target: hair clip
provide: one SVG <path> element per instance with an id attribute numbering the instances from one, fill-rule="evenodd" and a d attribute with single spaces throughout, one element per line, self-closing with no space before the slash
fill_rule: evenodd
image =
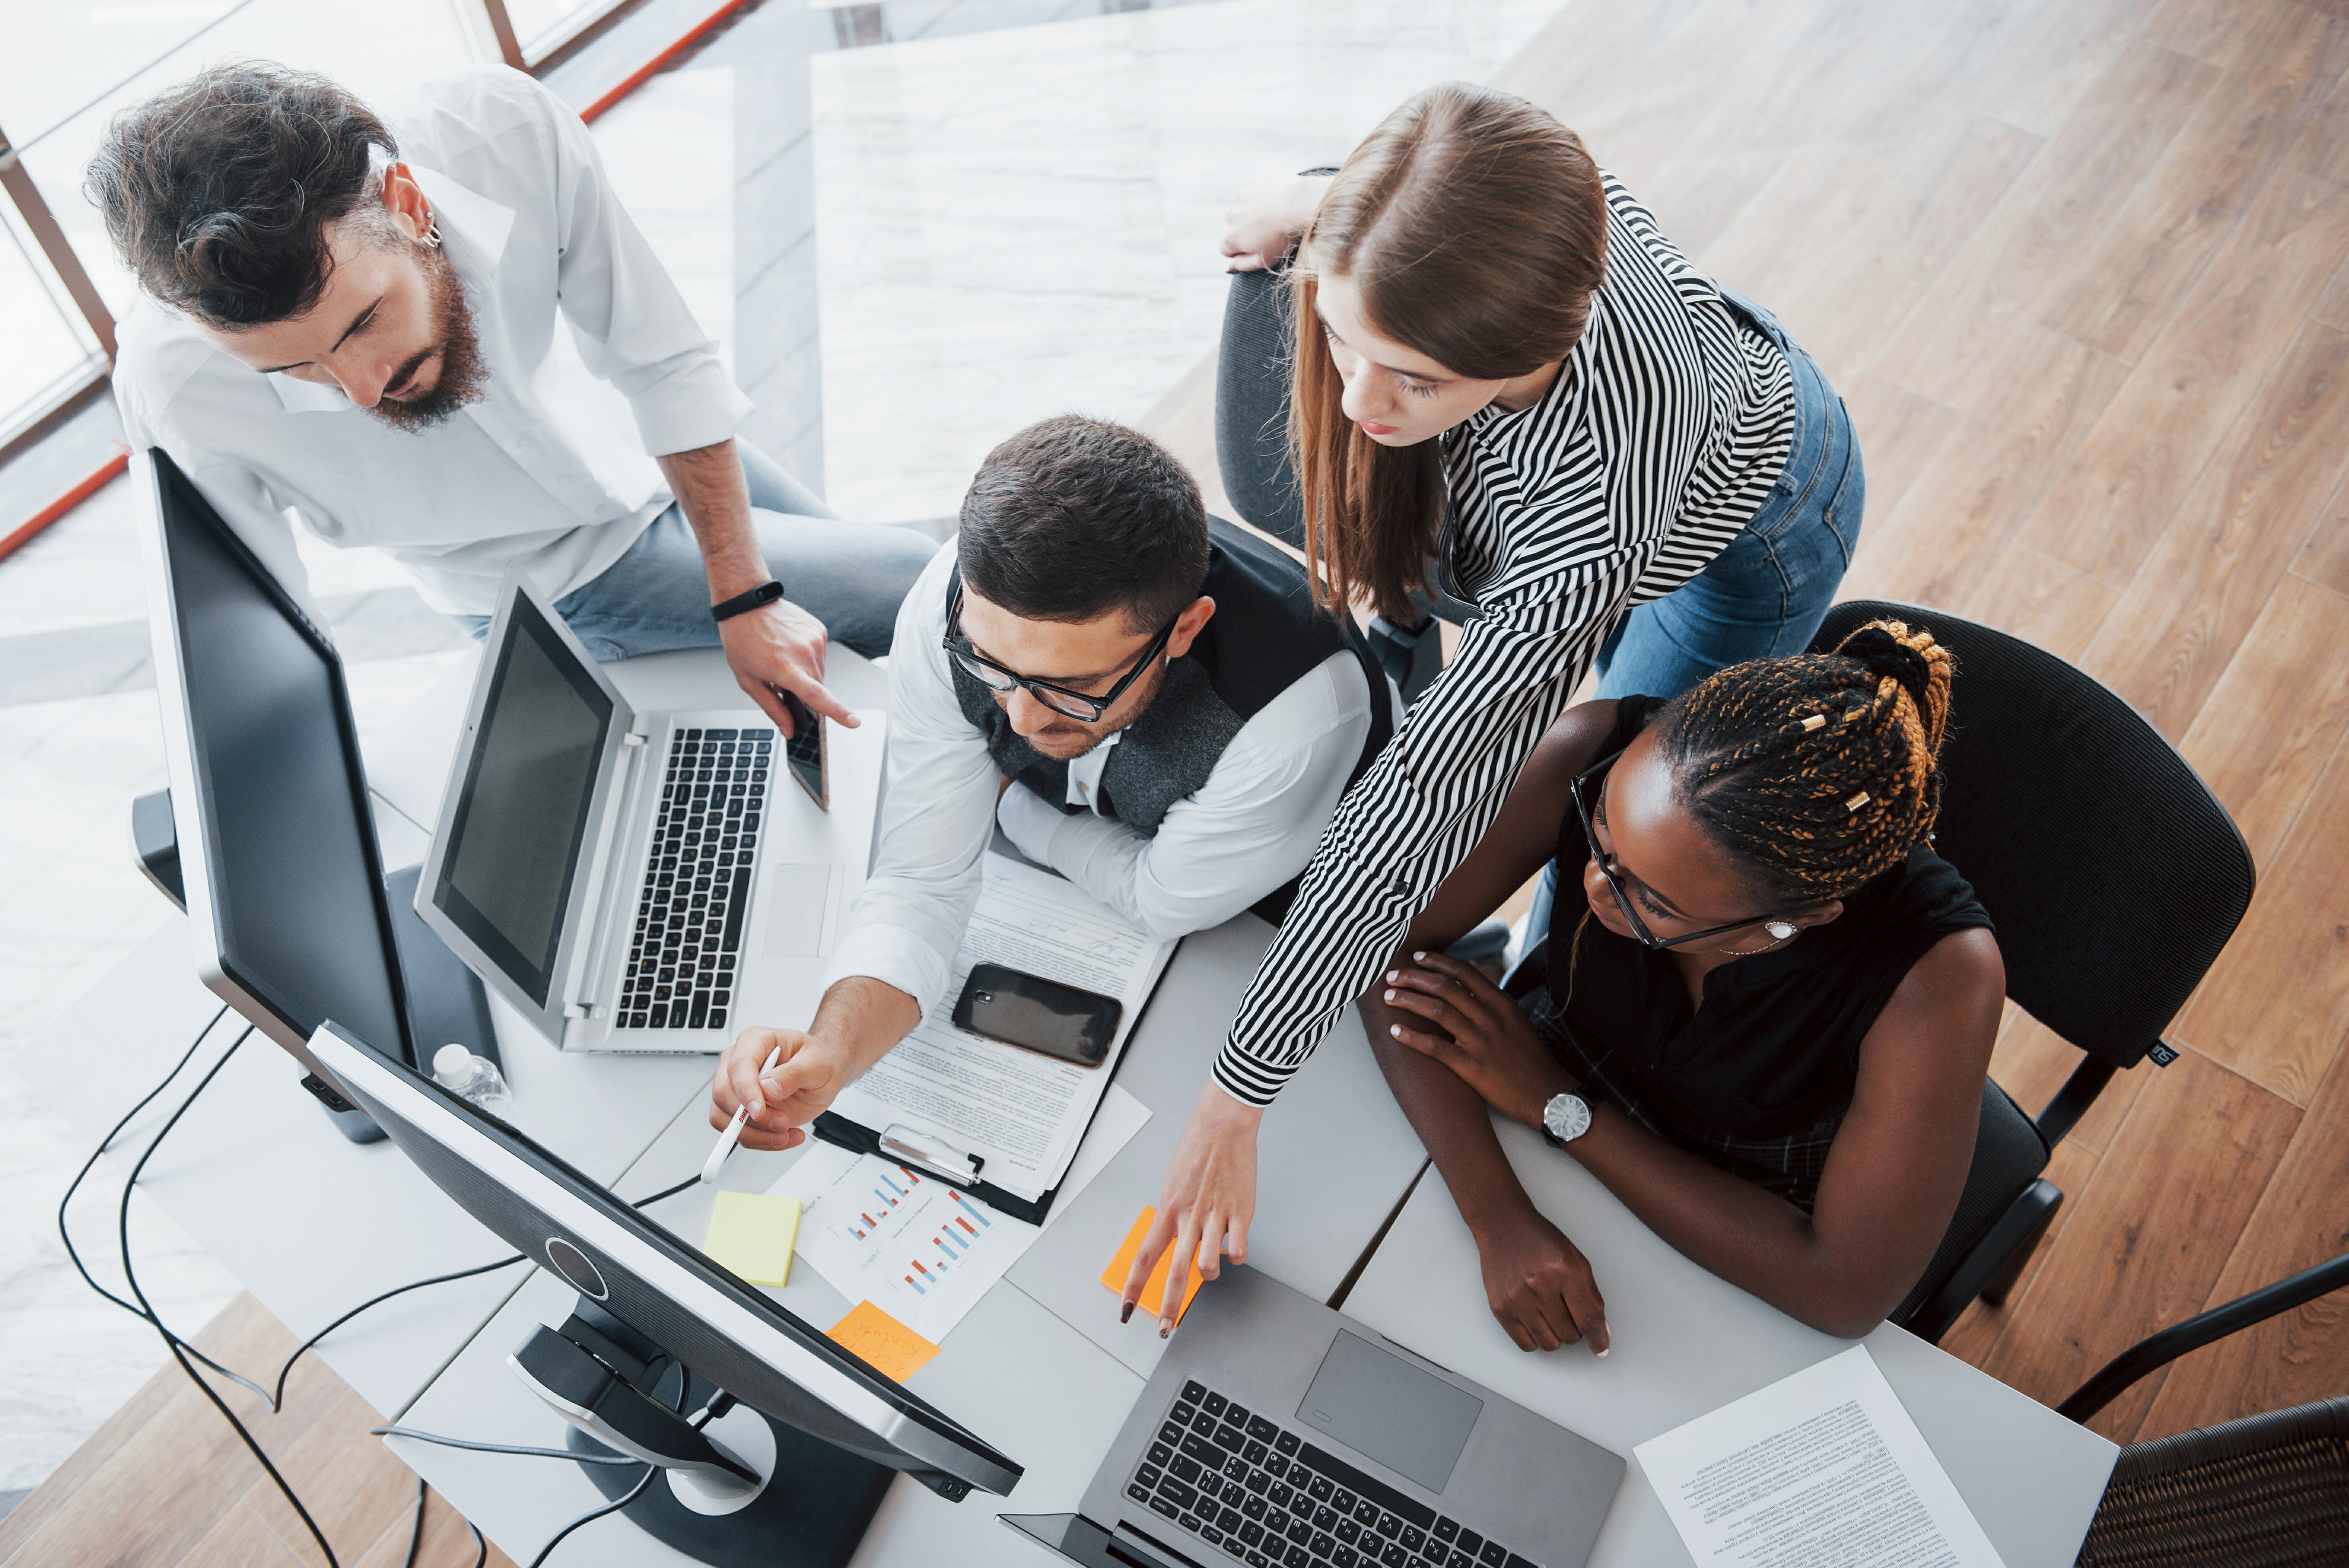
<path id="1" fill-rule="evenodd" d="M 1870 797 L 1868 792 L 1862 791 L 1848 799 L 1846 803 L 1847 812 L 1855 813 L 1859 809 L 1869 803 Z"/>
<path id="2" fill-rule="evenodd" d="M 1824 714 L 1815 713 L 1803 720 L 1802 728 L 1806 732 L 1814 732 L 1825 726 L 1826 720 Z"/>

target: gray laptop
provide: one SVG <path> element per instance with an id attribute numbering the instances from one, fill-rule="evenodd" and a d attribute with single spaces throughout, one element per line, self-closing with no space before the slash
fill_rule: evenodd
<path id="1" fill-rule="evenodd" d="M 1238 1268 L 1203 1286 L 1074 1514 L 1003 1516 L 1004 1521 L 1086 1568 L 1582 1568 L 1627 1469 L 1623 1459 L 1411 1352 L 1252 1268 Z"/>

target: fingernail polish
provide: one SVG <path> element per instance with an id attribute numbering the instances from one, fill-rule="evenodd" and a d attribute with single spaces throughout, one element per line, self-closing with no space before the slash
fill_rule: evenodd
<path id="1" fill-rule="evenodd" d="M 1125 1302 L 1122 1306 L 1120 1321 L 1122 1324 L 1130 1322 L 1134 1309 L 1134 1303 L 1131 1302 Z"/>
<path id="2" fill-rule="evenodd" d="M 1399 971 L 1390 971 L 1385 977 L 1388 982 L 1392 983 L 1399 980 Z"/>
<path id="3" fill-rule="evenodd" d="M 1423 951 L 1415 951 L 1413 955 L 1414 961 L 1423 962 L 1427 959 L 1427 954 Z"/>
<path id="4" fill-rule="evenodd" d="M 1609 1353 L 1608 1349 L 1601 1349 L 1595 1353 L 1597 1358 L 1604 1359 Z"/>
<path id="5" fill-rule="evenodd" d="M 1173 1324 L 1171 1321 L 1163 1321 L 1161 1327 L 1161 1336 L 1162 1340 L 1168 1338 L 1171 1334 Z"/>
<path id="6" fill-rule="evenodd" d="M 1403 1033 L 1400 1025 L 1390 1025 L 1390 1034 L 1399 1039 Z"/>
<path id="7" fill-rule="evenodd" d="M 1395 992 L 1392 989 L 1389 989 L 1384 992 L 1383 996 L 1384 1000 L 1390 1002 L 1393 1001 L 1395 996 Z"/>

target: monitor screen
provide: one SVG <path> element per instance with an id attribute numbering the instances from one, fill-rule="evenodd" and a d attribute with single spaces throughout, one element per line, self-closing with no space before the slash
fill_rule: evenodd
<path id="1" fill-rule="evenodd" d="M 410 1053 L 401 979 L 357 738 L 339 659 L 327 640 L 166 455 L 152 452 L 171 622 L 173 674 L 182 691 L 204 888 L 191 909 L 209 908 L 221 971 L 273 1015 L 279 1043 L 296 1046 L 330 1016 Z"/>
<path id="2" fill-rule="evenodd" d="M 435 905 L 537 1003 L 546 1002 L 595 786 L 597 768 L 613 715 L 612 703 L 526 595 L 514 595 L 495 658 L 493 673 L 450 825 L 433 898 Z"/>
<path id="3" fill-rule="evenodd" d="M 336 1022 L 314 1033 L 308 1047 L 322 1067 L 429 1179 L 480 1222 L 710 1382 L 758 1410 L 849 1451 L 907 1473 L 949 1499 L 959 1500 L 971 1486 L 1008 1496 L 1022 1468 L 930 1405 L 517 1131 L 377 1052 Z"/>

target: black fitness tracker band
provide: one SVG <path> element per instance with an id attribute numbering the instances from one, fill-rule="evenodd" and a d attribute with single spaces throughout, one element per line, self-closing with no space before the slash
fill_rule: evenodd
<path id="1" fill-rule="evenodd" d="M 782 598 L 786 588 L 778 581 L 771 580 L 755 588 L 713 605 L 710 611 L 713 620 L 720 623 L 749 611 L 762 607 Z"/>

